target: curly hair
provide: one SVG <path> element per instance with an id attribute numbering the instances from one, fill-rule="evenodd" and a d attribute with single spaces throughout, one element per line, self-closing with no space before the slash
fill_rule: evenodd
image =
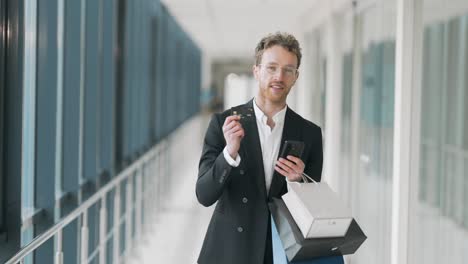
<path id="1" fill-rule="evenodd" d="M 299 43 L 296 38 L 292 35 L 288 33 L 282 32 L 276 32 L 276 33 L 268 35 L 261 39 L 257 45 L 255 49 L 255 65 L 259 65 L 261 63 L 263 52 L 267 49 L 273 46 L 278 45 L 295 54 L 297 58 L 297 68 L 299 68 L 301 61 L 302 54 L 301 53 L 301 49 Z"/>

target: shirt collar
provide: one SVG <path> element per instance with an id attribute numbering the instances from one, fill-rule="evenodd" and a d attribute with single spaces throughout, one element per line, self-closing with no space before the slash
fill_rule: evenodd
<path id="1" fill-rule="evenodd" d="M 258 120 L 265 124 L 267 123 L 267 118 L 268 118 L 264 113 L 258 106 L 256 103 L 255 98 L 254 98 L 253 102 L 253 106 L 256 118 Z M 280 124 L 284 123 L 287 108 L 287 104 L 285 107 L 275 114 L 272 118 L 275 124 Z"/>

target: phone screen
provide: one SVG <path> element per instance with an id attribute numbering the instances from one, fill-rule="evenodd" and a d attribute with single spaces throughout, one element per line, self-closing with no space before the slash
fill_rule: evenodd
<path id="1" fill-rule="evenodd" d="M 281 149 L 279 157 L 287 159 L 285 158 L 289 155 L 301 158 L 304 148 L 304 142 L 300 141 L 298 141 L 286 140 L 283 145 L 282 149 Z"/>

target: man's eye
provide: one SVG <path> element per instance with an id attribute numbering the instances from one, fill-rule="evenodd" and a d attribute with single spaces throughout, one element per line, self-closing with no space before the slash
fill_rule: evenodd
<path id="1" fill-rule="evenodd" d="M 268 66 L 267 69 L 269 71 L 276 72 L 276 68 L 277 70 L 276 66 Z"/>

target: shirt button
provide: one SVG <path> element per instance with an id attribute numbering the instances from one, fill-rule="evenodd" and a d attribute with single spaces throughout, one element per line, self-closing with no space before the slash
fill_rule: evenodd
<path id="1" fill-rule="evenodd" d="M 244 175 L 245 171 L 244 173 L 244 170 L 241 169 L 240 172 L 241 175 Z"/>
<path id="2" fill-rule="evenodd" d="M 248 200 L 245 196 L 243 199 L 242 197 L 242 202 L 245 203 L 249 202 L 248 201 Z"/>
<path id="3" fill-rule="evenodd" d="M 243 232 L 243 228 L 242 227 L 238 227 L 237 230 L 240 234 L 241 233 Z"/>

